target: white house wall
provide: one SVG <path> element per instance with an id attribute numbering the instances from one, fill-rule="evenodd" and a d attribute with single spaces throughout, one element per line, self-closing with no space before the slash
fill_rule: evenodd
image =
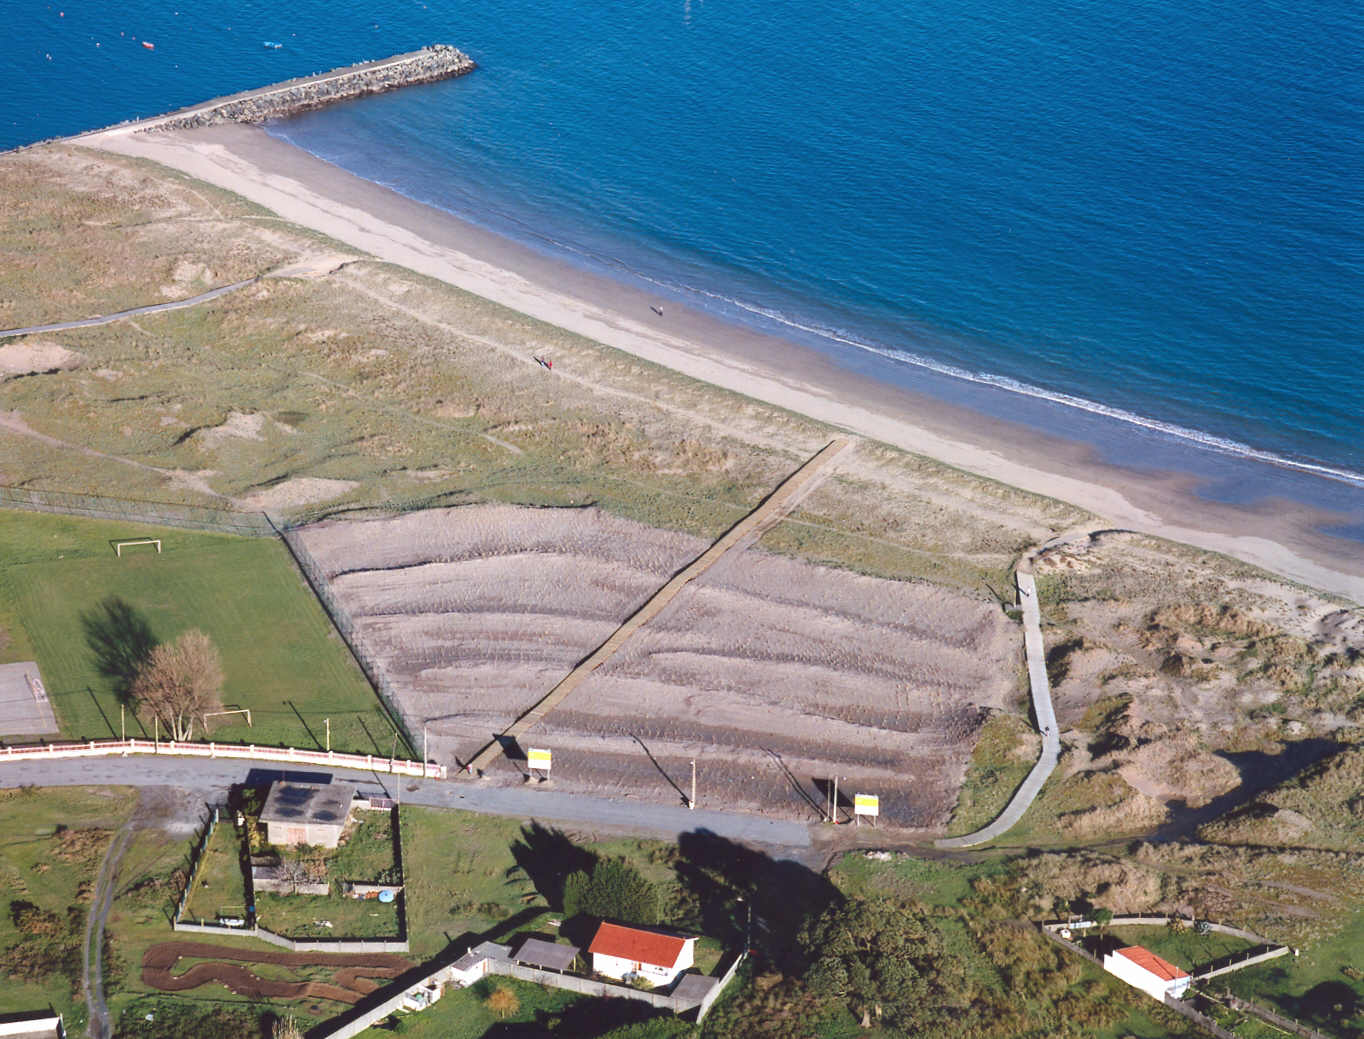
<path id="1" fill-rule="evenodd" d="M 1178 995 L 1188 988 L 1188 984 L 1191 979 L 1185 978 L 1173 982 L 1163 979 L 1128 959 L 1115 953 L 1111 953 L 1104 957 L 1103 966 L 1107 971 L 1156 999 L 1163 1002 L 1166 992 L 1173 988 L 1177 990 L 1174 994 Z"/>

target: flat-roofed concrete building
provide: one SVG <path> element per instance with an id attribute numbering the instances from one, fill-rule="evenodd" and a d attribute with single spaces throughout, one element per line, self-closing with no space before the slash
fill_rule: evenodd
<path id="1" fill-rule="evenodd" d="M 267 839 L 270 844 L 284 846 L 308 845 L 336 848 L 349 816 L 354 796 L 354 788 L 350 783 L 338 782 L 321 784 L 281 781 L 273 784 L 259 819 L 267 828 Z"/>

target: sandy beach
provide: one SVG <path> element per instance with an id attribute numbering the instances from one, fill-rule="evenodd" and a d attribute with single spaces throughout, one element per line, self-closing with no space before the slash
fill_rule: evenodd
<path id="1" fill-rule="evenodd" d="M 1152 534 L 1225 554 L 1327 591 L 1364 603 L 1364 560 L 1354 544 L 1317 531 L 1333 518 L 1291 503 L 1251 508 L 1220 504 L 1195 496 L 1192 478 L 1142 473 L 1099 462 L 1088 446 L 1051 437 L 850 373 L 814 350 L 729 324 L 669 302 L 662 316 L 650 309 L 655 300 L 631 287 L 560 264 L 516 243 L 345 172 L 253 127 L 235 125 L 141 135 L 128 126 L 76 139 L 79 144 L 155 161 L 236 193 L 291 221 L 365 252 L 676 371 L 985 477 L 1082 507 L 1113 526 Z"/>

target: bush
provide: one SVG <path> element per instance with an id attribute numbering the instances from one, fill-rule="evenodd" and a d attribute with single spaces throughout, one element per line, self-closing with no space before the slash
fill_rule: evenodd
<path id="1" fill-rule="evenodd" d="M 621 860 L 604 860 L 597 863 L 590 872 L 578 871 L 568 876 L 564 884 L 563 905 L 567 916 L 583 915 L 618 920 L 622 922 L 649 925 L 659 923 L 659 900 L 657 891 L 640 873 Z"/>

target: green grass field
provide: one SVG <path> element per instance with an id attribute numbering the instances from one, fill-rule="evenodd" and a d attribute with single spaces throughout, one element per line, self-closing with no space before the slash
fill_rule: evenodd
<path id="1" fill-rule="evenodd" d="M 1109 929 L 1109 935 L 1126 945 L 1140 945 L 1185 971 L 1192 973 L 1224 957 L 1244 952 L 1251 948 L 1252 944 L 1236 937 L 1214 932 L 1201 936 L 1190 929 L 1177 931 L 1165 926 L 1124 927 Z"/>
<path id="2" fill-rule="evenodd" d="M 70 1035 L 83 1027 L 87 1013 L 80 989 L 84 928 L 97 871 L 116 827 L 122 824 L 132 809 L 133 799 L 127 788 L 64 788 L 43 790 L 0 789 L 0 882 L 5 892 L 0 903 L 0 1013 L 41 1009 L 50 1005 L 64 1015 Z"/>
<path id="3" fill-rule="evenodd" d="M 169 641 L 190 628 L 201 628 L 221 651 L 225 677 L 223 705 L 251 709 L 251 728 L 240 715 L 212 720 L 209 738 L 227 742 L 323 747 L 325 718 L 330 718 L 333 750 L 389 755 L 394 729 L 369 685 L 280 542 L 19 511 L 0 511 L 0 620 L 12 637 L 0 660 L 36 658 L 65 736 L 87 739 L 118 737 L 125 723 L 120 719 L 119 672 L 127 674 L 139 640 Z M 148 536 L 163 538 L 163 553 L 142 546 L 114 556 L 112 540 Z M 126 730 L 130 736 L 152 736 L 154 725 L 127 711 Z M 91 634 L 103 640 L 103 650 L 96 650 Z"/>
<path id="4" fill-rule="evenodd" d="M 1035 762 L 1020 751 L 1028 746 L 1027 738 L 1032 731 L 1025 720 L 1017 715 L 995 714 L 987 720 L 981 731 L 946 832 L 950 837 L 970 833 L 990 823 L 999 815 L 1028 774 Z"/>
<path id="5" fill-rule="evenodd" d="M 239 842 L 230 819 L 225 817 L 219 823 L 211 836 L 187 903 L 183 919 L 212 921 L 222 916 L 245 917 L 245 883 L 240 863 Z"/>
<path id="6" fill-rule="evenodd" d="M 1296 959 L 1287 957 L 1232 974 L 1223 980 L 1232 992 L 1274 1010 L 1328 1031 L 1364 1033 L 1364 909 L 1357 909 L 1346 916 L 1344 926 L 1329 938 L 1304 948 Z"/>
<path id="7" fill-rule="evenodd" d="M 514 1035 L 553 1034 L 547 1031 L 511 1030 L 517 1025 L 538 1025 L 543 1029 L 561 1026 L 564 1010 L 575 1003 L 591 1003 L 588 999 L 563 990 L 549 989 L 508 978 L 501 977 L 480 982 L 466 989 L 448 989 L 444 998 L 428 1009 L 405 1017 L 402 1035 L 416 1039 L 478 1039 L 496 1028 L 505 1028 Z M 515 995 L 517 1009 L 501 1018 L 483 1005 L 487 997 L 496 988 L 505 988 Z M 367 1039 L 393 1034 L 376 1026 L 361 1034 Z"/>

